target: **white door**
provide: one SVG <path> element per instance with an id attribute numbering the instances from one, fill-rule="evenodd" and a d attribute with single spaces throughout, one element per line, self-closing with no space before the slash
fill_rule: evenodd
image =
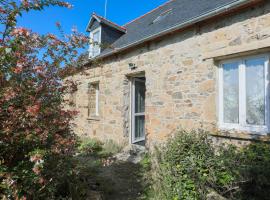
<path id="1" fill-rule="evenodd" d="M 146 89 L 145 84 L 145 78 L 134 78 L 132 82 L 132 119 L 132 143 L 135 143 L 140 142 L 145 140 L 145 93 Z"/>

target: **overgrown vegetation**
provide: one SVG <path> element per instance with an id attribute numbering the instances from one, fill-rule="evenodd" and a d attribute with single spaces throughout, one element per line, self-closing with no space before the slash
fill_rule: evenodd
<path id="1" fill-rule="evenodd" d="M 241 190 L 241 195 L 242 199 L 265 200 L 269 199 L 270 183 L 270 143 L 255 143 L 250 145 L 243 149 L 239 156 L 241 156 L 243 161 L 242 164 L 242 169 L 240 172 L 244 179 L 244 180 L 240 186 Z"/>
<path id="2" fill-rule="evenodd" d="M 88 196 L 94 199 L 100 199 L 99 197 L 102 197 L 102 199 L 118 200 L 122 199 L 127 200 L 139 199 L 138 198 L 143 190 L 143 186 L 144 181 L 142 179 L 143 172 L 141 164 L 135 164 L 127 161 L 121 160 L 116 159 L 115 155 L 121 151 L 122 147 L 117 144 L 111 140 L 108 140 L 104 142 L 100 142 L 99 140 L 88 138 L 82 138 L 82 142 L 79 148 L 79 152 L 76 157 L 78 164 L 84 172 L 84 176 L 78 176 L 82 178 L 88 179 Z M 98 197 L 95 197 L 98 193 Z"/>
<path id="3" fill-rule="evenodd" d="M 114 155 L 122 150 L 122 146 L 118 144 L 117 144 L 112 140 L 107 140 L 104 142 L 99 141 L 101 140 L 90 138 L 81 138 L 81 143 L 78 149 L 81 154 L 90 155 L 95 155 L 101 158 L 104 157 L 106 158 L 107 157 Z"/>
<path id="4" fill-rule="evenodd" d="M 115 192 L 111 180 L 105 179 L 103 176 L 104 169 L 106 170 L 114 162 L 111 158 L 111 156 L 117 153 L 121 150 L 121 146 L 110 140 L 103 143 L 98 140 L 89 138 L 77 138 L 77 145 L 74 149 L 74 154 L 65 156 L 55 156 L 41 157 L 46 161 L 38 161 L 38 163 L 42 164 L 42 175 L 45 179 L 54 178 L 41 190 L 39 190 L 39 185 L 35 186 L 30 183 L 34 180 L 36 176 L 26 177 L 27 173 L 33 173 L 31 167 L 28 172 L 24 169 L 17 169 L 22 175 L 25 179 L 23 184 L 22 191 L 27 190 L 26 192 L 32 195 L 33 199 L 62 199 L 60 200 L 69 199 L 84 200 L 90 198 L 95 198 L 94 194 L 99 192 L 100 196 L 109 195 L 113 192 Z M 0 194 L 5 195 L 5 197 L 1 197 L 0 199 L 5 198 L 9 199 L 8 193 L 9 188 L 4 185 L 6 184 L 0 184 Z M 32 154 L 36 157 L 33 159 L 39 160 L 43 153 L 44 152 L 39 151 Z M 126 169 L 130 171 L 130 168 Z"/>
<path id="5" fill-rule="evenodd" d="M 270 183 L 270 145 L 266 143 L 253 143 L 246 147 L 239 149 L 231 145 L 214 146 L 207 132 L 201 130 L 188 132 L 181 130 L 173 138 L 169 140 L 165 147 L 161 148 L 157 148 L 155 159 L 152 158 L 151 180 L 151 184 L 148 188 L 148 193 L 149 199 L 172 200 L 196 200 L 207 199 L 207 194 L 212 194 L 229 199 L 246 200 L 265 200 L 269 199 Z"/>
<path id="6" fill-rule="evenodd" d="M 88 46 L 88 38 L 74 29 L 70 35 L 64 34 L 59 23 L 56 24 L 60 32 L 60 37 L 52 34 L 41 35 L 25 28 L 17 26 L 17 18 L 32 10 L 39 11 L 49 6 L 72 7 L 69 3 L 59 0 L 24 0 L 20 1 L 14 0 L 0 1 L 0 97 L 0 199 L 61 199 L 70 197 L 77 199 L 75 195 L 80 193 L 80 183 L 78 179 L 75 161 L 73 160 L 78 142 L 76 136 L 70 128 L 70 122 L 76 113 L 65 109 L 63 106 L 65 94 L 73 90 L 75 85 L 69 84 L 63 85 L 62 77 L 70 71 L 75 60 L 80 60 L 79 50 L 84 49 Z"/>
<path id="7" fill-rule="evenodd" d="M 144 189 L 140 199 L 145 200 L 153 199 L 153 197 L 158 197 L 156 196 L 158 195 L 154 194 L 154 189 L 152 188 L 156 185 L 153 182 L 152 177 L 153 173 L 155 173 L 156 172 L 152 171 L 152 162 L 150 162 L 154 159 L 152 159 L 150 154 L 149 153 L 145 153 L 144 156 L 140 162 L 142 177 L 144 183 L 143 184 Z"/>

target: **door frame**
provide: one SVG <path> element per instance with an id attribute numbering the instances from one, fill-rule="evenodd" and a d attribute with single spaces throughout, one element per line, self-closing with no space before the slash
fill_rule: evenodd
<path id="1" fill-rule="evenodd" d="M 145 77 L 143 76 L 138 76 L 136 77 L 132 77 L 131 82 L 131 89 L 130 94 L 131 92 L 130 99 L 130 108 L 131 106 L 130 112 L 131 116 L 130 118 L 131 120 L 130 125 L 131 123 L 130 140 L 131 144 L 135 144 L 140 142 L 145 141 L 146 138 L 144 130 L 144 137 L 136 139 L 135 136 L 135 117 L 138 116 L 145 116 L 145 112 L 141 113 L 135 113 L 135 82 L 143 82 L 145 84 L 146 81 L 145 80 L 141 80 L 140 77 Z M 144 124 L 144 125 L 145 126 L 145 123 Z M 145 131 L 145 129 L 145 127 L 144 128 Z"/>

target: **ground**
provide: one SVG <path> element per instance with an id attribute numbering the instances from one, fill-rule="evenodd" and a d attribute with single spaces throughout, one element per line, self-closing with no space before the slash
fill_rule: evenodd
<path id="1" fill-rule="evenodd" d="M 141 196 L 143 191 L 143 187 L 141 183 L 140 164 L 135 164 L 128 161 L 116 161 L 115 163 L 107 167 L 105 167 L 101 168 L 99 175 L 100 180 L 102 181 L 101 186 L 106 187 L 103 193 L 104 199 L 117 200 L 130 200 L 139 199 Z"/>
<path id="2" fill-rule="evenodd" d="M 88 154 L 89 155 L 81 155 L 79 160 L 83 166 L 86 163 L 91 163 L 92 176 L 89 176 L 89 181 L 88 179 L 90 191 L 88 191 L 88 200 L 137 200 L 145 199 L 144 196 L 145 182 L 143 174 L 143 167 L 140 161 L 144 154 L 144 150 L 142 149 L 122 150 L 121 152 L 108 156 Z"/>

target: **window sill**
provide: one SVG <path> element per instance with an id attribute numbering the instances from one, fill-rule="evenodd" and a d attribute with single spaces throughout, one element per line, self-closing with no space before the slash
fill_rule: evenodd
<path id="1" fill-rule="evenodd" d="M 100 54 L 92 55 L 90 53 L 89 58 L 91 60 L 95 60 L 93 59 L 99 58 L 97 57 L 101 54 L 99 53 Z"/>
<path id="2" fill-rule="evenodd" d="M 88 117 L 87 120 L 90 121 L 100 121 L 100 116 L 90 116 L 92 117 Z"/>
<path id="3" fill-rule="evenodd" d="M 219 137 L 223 137 L 239 139 L 246 140 L 269 140 L 269 129 L 266 127 L 254 127 L 250 126 L 244 127 L 237 127 L 229 126 L 222 124 L 224 125 L 220 125 L 217 132 L 211 135 Z"/>
<path id="4" fill-rule="evenodd" d="M 245 126 L 237 124 L 231 124 L 221 123 L 223 124 L 219 124 L 219 129 L 225 131 L 241 132 L 245 132 L 250 134 L 251 135 L 267 135 L 269 132 L 269 128 L 266 126 L 245 125 Z"/>

